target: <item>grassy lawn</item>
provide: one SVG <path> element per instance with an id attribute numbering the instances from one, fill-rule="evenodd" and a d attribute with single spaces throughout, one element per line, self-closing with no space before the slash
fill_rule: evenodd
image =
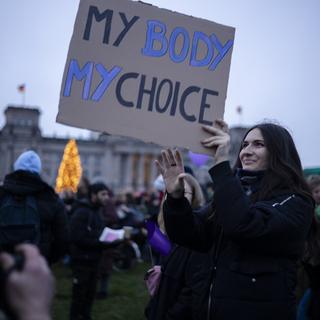
<path id="1" fill-rule="evenodd" d="M 143 310 L 148 300 L 148 294 L 143 279 L 144 275 L 150 264 L 144 263 L 139 263 L 131 270 L 123 272 L 113 272 L 110 284 L 109 297 L 104 300 L 97 300 L 95 301 L 92 315 L 94 320 L 120 320 L 124 319 L 133 320 L 144 320 Z M 58 265 L 54 267 L 54 273 L 56 277 L 56 295 L 53 307 L 53 320 L 68 320 L 69 309 L 71 296 L 71 270 L 63 265 Z"/>

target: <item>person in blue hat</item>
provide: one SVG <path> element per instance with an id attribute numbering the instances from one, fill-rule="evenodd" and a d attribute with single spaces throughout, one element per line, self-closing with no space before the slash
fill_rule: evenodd
<path id="1" fill-rule="evenodd" d="M 0 189 L 0 212 L 6 213 L 5 201 L 10 197 L 16 198 L 24 202 L 28 199 L 33 199 L 35 212 L 39 215 L 40 225 L 39 235 L 40 239 L 37 243 L 41 253 L 47 260 L 50 264 L 56 262 L 62 258 L 67 250 L 68 242 L 68 232 L 67 219 L 63 203 L 58 196 L 52 187 L 42 180 L 41 175 L 42 166 L 40 157 L 34 150 L 29 150 L 22 153 L 16 160 L 13 166 L 15 171 L 5 176 L 4 182 Z M 29 239 L 24 239 L 28 242 Z"/>
<path id="2" fill-rule="evenodd" d="M 16 171 L 20 170 L 40 175 L 42 167 L 41 161 L 39 155 L 35 152 L 33 150 L 29 150 L 22 153 L 17 159 L 14 164 L 14 171 Z"/>

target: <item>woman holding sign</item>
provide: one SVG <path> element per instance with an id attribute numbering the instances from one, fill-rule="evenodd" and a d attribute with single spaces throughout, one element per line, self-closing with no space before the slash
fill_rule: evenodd
<path id="1" fill-rule="evenodd" d="M 303 177 L 301 163 L 292 138 L 286 129 L 278 125 L 267 123 L 258 125 L 250 129 L 244 137 L 235 170 L 231 170 L 229 161 L 230 138 L 227 124 L 220 119 L 212 126 L 202 126 L 209 136 L 200 143 L 210 150 L 215 160 L 215 165 L 209 172 L 214 183 L 214 193 L 211 212 L 205 221 L 197 219 L 197 215 L 193 214 L 190 204 L 184 196 L 184 176 L 182 159 L 179 152 L 170 150 L 162 151 L 162 159 L 157 164 L 166 184 L 167 196 L 164 206 L 164 216 L 167 233 L 172 241 L 198 251 L 209 252 L 212 257 L 212 266 L 203 272 L 201 291 L 202 297 L 198 297 L 193 307 L 197 310 L 198 319 L 231 320 L 237 319 L 244 320 L 294 320 L 296 316 L 295 296 L 294 292 L 296 283 L 296 263 L 303 251 L 306 238 L 310 229 L 314 207 L 313 201 Z"/>

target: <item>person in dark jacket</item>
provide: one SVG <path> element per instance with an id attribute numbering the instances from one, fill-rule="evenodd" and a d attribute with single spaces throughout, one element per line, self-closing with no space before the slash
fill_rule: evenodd
<path id="1" fill-rule="evenodd" d="M 105 225 L 102 220 L 99 212 L 106 203 L 109 197 L 107 185 L 98 182 L 89 186 L 89 198 L 78 202 L 78 206 L 75 208 L 70 221 L 70 242 L 71 264 L 73 275 L 73 279 L 72 298 L 70 310 L 70 320 L 91 320 L 91 311 L 95 296 L 98 274 L 99 263 L 104 249 L 116 246 L 119 242 L 105 243 L 100 241 L 99 238 Z"/>
<path id="2" fill-rule="evenodd" d="M 40 217 L 40 235 L 39 248 L 42 255 L 44 255 L 49 263 L 57 262 L 65 254 L 68 242 L 68 229 L 67 218 L 63 203 L 55 192 L 52 187 L 42 180 L 40 176 L 41 170 L 41 160 L 37 153 L 31 150 L 22 153 L 14 163 L 14 172 L 6 175 L 3 186 L 0 187 L 0 204 L 8 194 L 20 196 L 34 196 Z"/>
<path id="3" fill-rule="evenodd" d="M 305 288 L 305 291 L 299 302 L 297 316 L 297 320 L 316 320 L 320 319 L 320 176 L 316 175 L 310 175 L 307 180 L 309 186 L 316 204 L 315 212 L 312 227 L 306 248 L 306 251 L 302 261 L 303 269 L 298 273 L 300 282 L 298 282 L 300 290 Z"/>
<path id="4" fill-rule="evenodd" d="M 238 169 L 234 175 L 229 164 L 230 137 L 228 133 L 228 127 L 224 121 L 218 119 L 213 126 L 202 126 L 208 135 L 201 143 L 214 156 L 215 164 L 209 172 L 214 183 L 214 193 L 211 213 L 206 220 L 198 219 L 184 195 L 184 178 L 182 158 L 178 151 L 163 150 L 161 161 L 157 165 L 165 180 L 167 195 L 164 204 L 164 217 L 167 234 L 172 241 L 192 249 L 210 253 L 212 260 L 211 267 L 201 274 L 201 290 L 203 295 L 194 306 L 198 310 L 196 319 L 227 320 L 231 319 L 248 320 L 294 320 L 296 316 L 295 289 L 296 284 L 297 260 L 302 255 L 313 217 L 314 203 L 302 173 L 301 163 L 292 138 L 288 131 L 279 125 L 268 123 L 260 124 L 250 129 L 244 137 L 236 165 Z"/>
<path id="5" fill-rule="evenodd" d="M 184 247 L 173 244 L 172 248 L 168 256 L 161 256 L 161 275 L 157 290 L 150 300 L 145 310 L 145 315 L 148 320 L 192 320 L 192 302 L 195 298 L 197 294 L 197 283 L 198 279 L 197 274 L 201 272 L 202 265 L 204 265 L 208 259 L 208 255 L 201 253 L 192 251 Z M 194 210 L 204 205 L 204 196 L 200 184 L 192 175 L 187 173 L 185 179 L 185 186 L 184 194 Z M 162 201 L 157 220 L 160 229 L 162 233 L 166 234 L 163 217 Z"/>
<path id="6" fill-rule="evenodd" d="M 108 297 L 109 293 L 109 285 L 113 269 L 113 265 L 115 254 L 116 254 L 114 249 L 110 248 L 111 249 L 106 249 L 102 252 L 102 256 L 100 262 L 98 272 L 98 285 L 96 297 L 98 299 L 104 299 Z M 100 210 L 100 215 L 103 222 L 106 227 L 117 229 L 119 226 L 119 219 L 116 212 L 116 208 L 114 203 L 112 190 L 108 189 L 109 197 L 105 205 L 101 211 Z"/>
<path id="7" fill-rule="evenodd" d="M 154 296 L 150 300 L 145 310 L 145 315 L 148 320 L 192 320 L 193 312 L 192 303 L 194 294 L 193 290 L 195 286 L 195 275 L 200 272 L 202 263 L 203 265 L 208 256 L 198 252 L 194 252 L 181 246 L 173 245 L 170 255 L 162 262 L 161 269 L 161 276 L 158 288 Z"/>

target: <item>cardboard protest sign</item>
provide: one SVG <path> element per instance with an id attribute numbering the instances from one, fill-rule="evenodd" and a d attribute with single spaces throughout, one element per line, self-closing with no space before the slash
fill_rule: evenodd
<path id="1" fill-rule="evenodd" d="M 78 127 L 119 135 L 132 137 L 166 146 L 184 147 L 199 153 L 208 153 L 200 144 L 200 140 L 206 135 L 201 128 L 202 124 L 212 124 L 215 118 L 223 118 L 235 29 L 223 25 L 158 8 L 148 4 L 127 0 L 81 0 L 70 45 L 62 82 L 57 122 Z"/>

